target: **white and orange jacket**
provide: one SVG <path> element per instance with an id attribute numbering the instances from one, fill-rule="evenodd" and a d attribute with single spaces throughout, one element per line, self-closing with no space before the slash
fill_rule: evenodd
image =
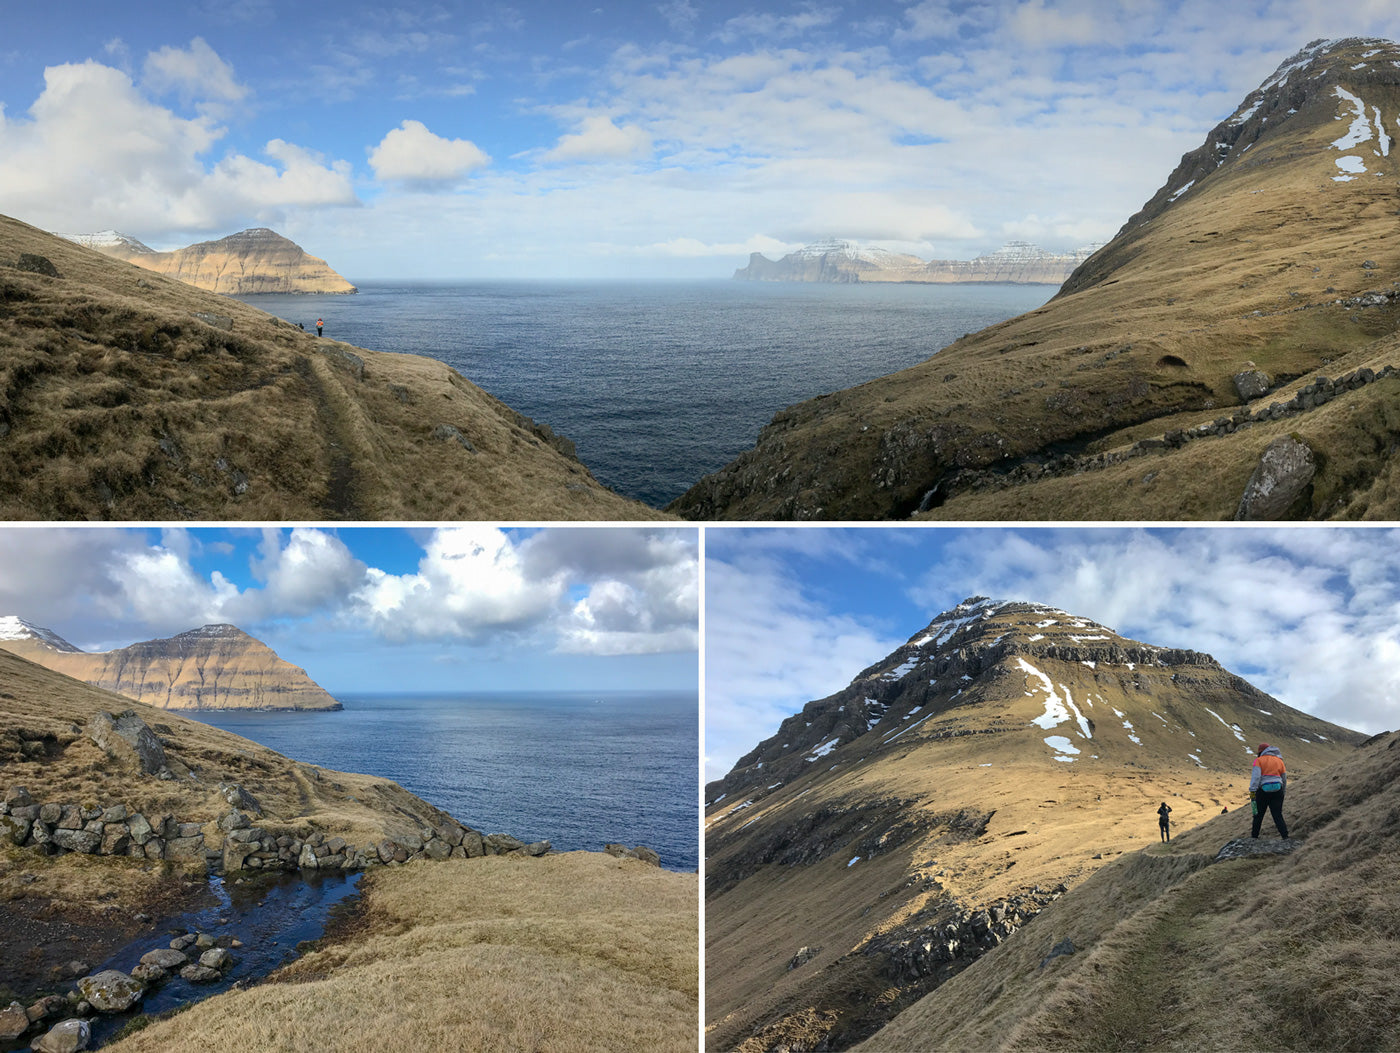
<path id="1" fill-rule="evenodd" d="M 1286 775 L 1285 766 L 1278 748 L 1271 746 L 1262 752 L 1254 761 L 1249 788 L 1250 792 L 1271 792 L 1286 789 Z"/>

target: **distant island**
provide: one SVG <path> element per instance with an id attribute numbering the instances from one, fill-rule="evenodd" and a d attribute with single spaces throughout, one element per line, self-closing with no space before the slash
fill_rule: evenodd
<path id="1" fill-rule="evenodd" d="M 760 253 L 751 253 L 748 265 L 735 271 L 735 280 L 851 283 L 892 282 L 942 284 L 975 283 L 1060 284 L 1099 247 L 1091 245 L 1068 253 L 1051 253 L 1025 241 L 1012 241 L 991 254 L 968 260 L 925 260 L 914 255 L 894 253 L 875 247 L 862 247 L 848 241 L 829 239 L 802 248 L 774 262 Z"/>
<path id="2" fill-rule="evenodd" d="M 304 670 L 283 660 L 263 643 L 229 624 L 206 625 L 169 638 L 150 640 L 107 652 L 84 652 L 54 632 L 11 615 L 0 617 L 0 648 L 56 671 L 154 707 L 167 710 L 240 709 L 340 710 L 342 705 L 308 676 Z"/>
<path id="3" fill-rule="evenodd" d="M 268 228 L 251 228 L 214 241 L 202 242 L 169 252 L 157 252 L 132 236 L 113 230 L 89 234 L 63 234 L 59 236 L 112 257 L 213 292 L 234 296 L 264 293 L 321 294 L 354 294 L 358 289 L 329 266 L 325 260 L 309 255 L 297 244 Z"/>

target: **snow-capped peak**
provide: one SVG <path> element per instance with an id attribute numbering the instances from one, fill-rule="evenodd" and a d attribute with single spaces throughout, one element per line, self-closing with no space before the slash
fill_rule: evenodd
<path id="1" fill-rule="evenodd" d="M 143 253 L 151 253 L 155 251 L 135 238 L 115 230 L 111 229 L 88 234 L 68 233 L 57 233 L 57 236 L 83 246 L 96 249 L 111 248 L 120 248 Z"/>
<path id="2" fill-rule="evenodd" d="M 0 616 L 0 640 L 36 640 L 58 650 L 70 652 L 79 652 L 77 648 L 50 630 L 32 624 L 16 616 Z"/>

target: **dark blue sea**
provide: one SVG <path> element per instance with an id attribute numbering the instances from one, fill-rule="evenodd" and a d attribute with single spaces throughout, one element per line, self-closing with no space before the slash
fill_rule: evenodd
<path id="1" fill-rule="evenodd" d="M 756 283 L 724 280 L 657 282 L 480 282 L 468 284 L 363 283 L 353 296 L 254 296 L 246 301 L 313 332 L 318 316 L 326 321 L 326 336 L 367 348 L 437 357 L 515 409 L 574 441 L 580 458 L 601 482 L 624 495 L 661 507 L 753 445 L 760 428 L 787 405 L 857 384 L 922 361 L 961 336 L 1041 306 L 1056 290 L 1051 286 Z"/>
<path id="2" fill-rule="evenodd" d="M 390 779 L 484 833 L 507 832 L 527 842 L 548 838 L 556 850 L 601 850 L 605 843 L 644 844 L 656 850 L 667 869 L 690 871 L 698 868 L 699 703 L 695 693 L 655 692 L 570 693 L 516 692 L 491 694 L 338 696 L 345 709 L 337 712 L 201 712 L 198 719 L 265 745 L 298 761 Z"/>

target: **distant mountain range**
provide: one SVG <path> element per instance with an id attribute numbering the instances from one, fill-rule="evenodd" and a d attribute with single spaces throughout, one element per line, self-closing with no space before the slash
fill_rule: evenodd
<path id="1" fill-rule="evenodd" d="M 338 710 L 343 707 L 301 669 L 280 658 L 269 647 L 230 624 L 208 625 L 167 638 L 146 641 L 108 652 L 84 652 L 54 632 L 13 616 L 0 617 L 0 648 L 72 677 L 164 710 L 236 709 Z"/>
<path id="2" fill-rule="evenodd" d="M 803 247 L 775 262 L 759 253 L 752 253 L 748 265 L 735 271 L 734 279 L 754 281 L 786 281 L 842 283 L 897 282 L 946 284 L 973 283 L 1060 284 L 1096 250 L 1094 245 L 1069 253 L 1055 254 L 1023 241 L 1012 241 L 996 252 L 970 260 L 925 260 L 914 255 L 893 253 L 880 248 L 859 246 L 849 241 L 829 239 Z"/>
<path id="3" fill-rule="evenodd" d="M 358 290 L 323 260 L 310 255 L 294 242 L 267 228 L 251 228 L 214 241 L 200 242 L 172 252 L 157 252 L 130 235 L 113 230 L 89 234 L 59 234 L 73 242 L 152 271 L 166 275 L 210 291 L 230 295 L 243 295 L 263 293 L 352 294 Z"/>
<path id="4" fill-rule="evenodd" d="M 706 789 L 707 1047 L 713 1050 L 846 1049 L 1018 931 L 1051 902 L 1117 857 L 1158 840 L 1157 808 L 1167 801 L 1175 827 L 1185 830 L 1229 810 L 1234 837 L 1249 834 L 1248 778 L 1258 742 L 1281 746 L 1291 779 L 1347 758 L 1364 736 L 1289 708 L 1200 652 L 1132 640 L 1093 620 L 1037 603 L 972 597 L 948 611 L 837 692 L 806 704 Z M 887 1049 L 961 1048 L 911 1043 Z"/>

